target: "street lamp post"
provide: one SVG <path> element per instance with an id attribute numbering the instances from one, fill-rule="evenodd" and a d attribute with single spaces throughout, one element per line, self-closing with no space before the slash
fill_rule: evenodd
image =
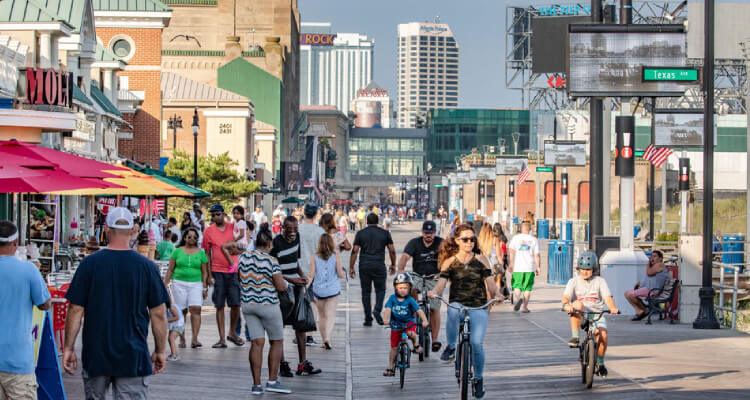
<path id="1" fill-rule="evenodd" d="M 194 112 L 192 126 L 191 126 L 194 139 L 194 161 L 193 182 L 193 186 L 197 188 L 198 187 L 197 160 L 197 141 L 199 130 L 198 107 L 194 107 Z"/>
<path id="2" fill-rule="evenodd" d="M 182 120 L 181 117 L 176 114 L 173 115 L 173 116 L 168 119 L 168 129 L 172 129 L 173 131 L 173 150 L 172 148 L 173 154 L 176 148 L 176 141 L 177 129 L 181 129 L 183 128 L 182 124 Z"/>
<path id="3" fill-rule="evenodd" d="M 518 144 L 520 139 L 521 133 L 519 132 L 514 132 L 512 133 L 512 137 L 514 144 L 514 155 L 517 155 L 518 153 Z"/>

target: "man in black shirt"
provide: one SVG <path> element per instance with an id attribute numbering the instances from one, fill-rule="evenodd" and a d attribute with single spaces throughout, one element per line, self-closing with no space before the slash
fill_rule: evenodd
<path id="1" fill-rule="evenodd" d="M 411 258 L 413 271 L 412 275 L 414 292 L 411 295 L 417 300 L 416 289 L 420 287 L 423 279 L 428 290 L 433 290 L 437 283 L 439 273 L 438 258 L 439 247 L 443 241 L 442 237 L 436 236 L 436 225 L 434 221 L 425 221 L 422 226 L 422 233 L 421 237 L 411 239 L 406 245 L 399 261 L 398 268 L 398 272 L 404 272 L 407 263 Z M 430 302 L 430 321 L 432 337 L 432 350 L 435 352 L 440 351 L 441 343 L 437 341 L 440 328 L 440 311 L 441 301 L 433 298 Z"/>
<path id="2" fill-rule="evenodd" d="M 389 232 L 377 226 L 379 220 L 377 214 L 371 213 L 367 215 L 367 227 L 356 233 L 350 259 L 350 274 L 352 278 L 356 277 L 354 266 L 359 255 L 359 267 L 362 297 L 365 316 L 364 326 L 372 326 L 373 317 L 379 325 L 383 325 L 381 312 L 385 295 L 385 286 L 387 275 L 385 265 L 385 249 L 388 249 L 391 262 L 389 270 L 391 275 L 395 273 L 396 256 L 391 236 Z M 373 285 L 375 289 L 376 299 L 374 311 L 371 307 L 371 292 Z"/>

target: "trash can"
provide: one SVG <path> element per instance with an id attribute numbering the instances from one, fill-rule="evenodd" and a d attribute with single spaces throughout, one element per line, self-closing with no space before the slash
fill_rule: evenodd
<path id="1" fill-rule="evenodd" d="M 572 221 L 561 221 L 560 224 L 560 232 L 562 236 L 561 238 L 564 240 L 573 240 L 573 225 Z"/>
<path id="2" fill-rule="evenodd" d="M 542 239 L 549 239 L 549 220 L 544 219 L 540 219 L 538 220 L 537 221 L 537 238 Z"/>
<path id="3" fill-rule="evenodd" d="M 642 228 L 638 225 L 637 225 L 635 226 L 634 227 L 634 231 L 633 229 L 634 234 L 634 238 L 637 238 Z"/>
<path id="4" fill-rule="evenodd" d="M 722 251 L 727 252 L 744 252 L 744 236 L 740 235 L 727 235 L 723 237 Z M 722 254 L 722 263 L 740 265 L 740 273 L 744 272 L 744 257 L 743 253 L 731 253 L 729 254 Z M 725 269 L 725 273 L 733 273 L 733 270 L 729 269 Z"/>
<path id="5" fill-rule="evenodd" d="M 565 284 L 573 277 L 573 241 L 567 240 L 549 240 L 548 267 L 548 283 L 553 284 Z"/>

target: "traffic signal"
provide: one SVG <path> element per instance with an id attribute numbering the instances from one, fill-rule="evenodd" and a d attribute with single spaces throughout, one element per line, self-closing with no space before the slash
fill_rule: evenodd
<path id="1" fill-rule="evenodd" d="M 689 177 L 690 173 L 690 162 L 689 158 L 679 158 L 679 184 L 678 186 L 680 191 L 690 191 L 690 181 Z"/>
<path id="2" fill-rule="evenodd" d="M 615 158 L 616 156 L 615 170 L 616 176 L 625 177 L 633 177 L 635 168 L 634 156 L 635 140 L 635 117 L 631 116 L 617 116 L 615 124 L 616 135 L 616 139 Z"/>
<path id="3" fill-rule="evenodd" d="M 509 183 L 509 197 L 514 197 L 515 193 L 515 181 L 513 180 L 512 179 Z"/>
<path id="4" fill-rule="evenodd" d="M 567 195 L 568 193 L 568 174 L 566 173 L 562 173 L 561 176 L 561 194 L 563 195 Z"/>
<path id="5" fill-rule="evenodd" d="M 484 194 L 485 188 L 484 181 L 480 181 L 478 182 L 479 196 L 483 196 Z"/>

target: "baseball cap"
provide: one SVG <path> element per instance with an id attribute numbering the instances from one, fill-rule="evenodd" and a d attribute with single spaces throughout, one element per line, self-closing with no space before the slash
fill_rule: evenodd
<path id="1" fill-rule="evenodd" d="M 202 205 L 198 202 L 194 202 L 193 205 L 195 207 L 199 207 Z"/>
<path id="2" fill-rule="evenodd" d="M 220 204 L 217 203 L 217 204 L 212 205 L 209 210 L 210 213 L 215 212 L 224 212 L 224 207 Z"/>
<path id="3" fill-rule="evenodd" d="M 304 215 L 307 216 L 313 216 L 317 213 L 318 209 L 319 208 L 317 204 L 313 203 L 307 203 L 304 208 Z"/>
<path id="4" fill-rule="evenodd" d="M 134 224 L 134 218 L 131 212 L 127 208 L 121 207 L 117 207 L 110 210 L 107 216 L 106 221 L 106 225 L 111 228 L 120 229 L 131 229 Z"/>
<path id="5" fill-rule="evenodd" d="M 427 220 L 429 221 L 424 221 L 422 227 L 422 232 L 427 233 L 435 233 L 436 231 L 436 225 L 434 221 L 431 221 Z"/>

